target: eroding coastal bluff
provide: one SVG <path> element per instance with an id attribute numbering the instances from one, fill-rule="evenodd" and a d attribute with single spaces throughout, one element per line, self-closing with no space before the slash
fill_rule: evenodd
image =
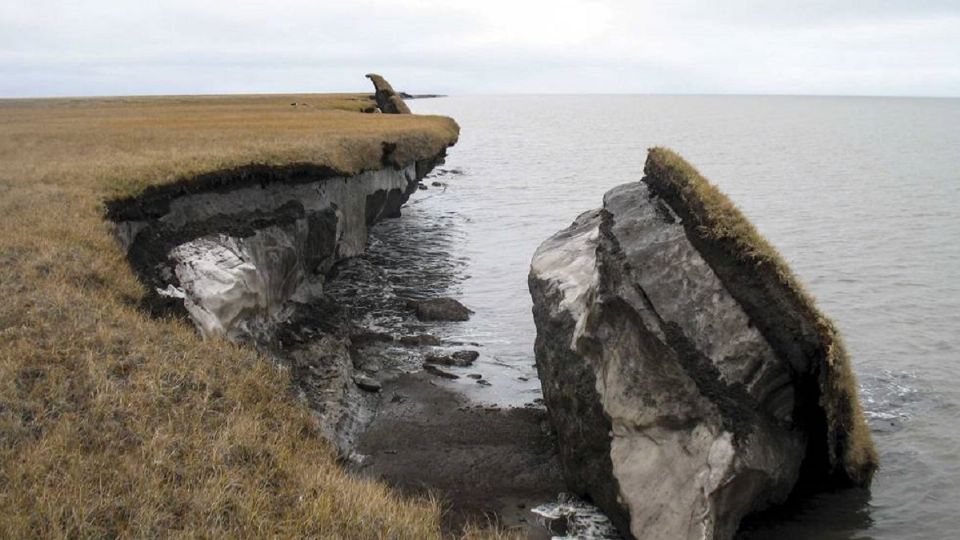
<path id="1" fill-rule="evenodd" d="M 546 407 L 557 433 L 561 463 L 568 488 L 603 508 L 624 535 L 640 538 L 731 538 L 743 516 L 783 502 L 794 492 L 869 485 L 878 460 L 858 400 L 856 383 L 838 330 L 817 308 L 783 261 L 731 202 L 686 162 L 670 150 L 655 147 L 648 155 L 642 181 L 616 187 L 605 194 L 602 207 L 580 215 L 571 226 L 545 241 L 534 255 L 529 280 L 537 329 L 536 354 Z"/>
<path id="2" fill-rule="evenodd" d="M 184 309 L 204 337 L 225 337 L 233 341 L 270 340 L 277 324 L 289 317 L 290 300 L 315 298 L 321 293 L 324 276 L 336 262 L 364 252 L 369 226 L 385 218 L 399 216 L 400 209 L 427 173 L 443 160 L 447 148 L 455 143 L 458 129 L 451 120 L 452 128 L 412 140 L 416 133 L 403 133 L 399 138 L 382 140 L 377 148 L 353 151 L 365 163 L 349 171 L 326 162 L 256 163 L 207 172 L 172 183 L 154 186 L 134 195 L 109 201 L 107 209 L 118 239 L 141 280 L 148 285 L 148 299 L 155 309 Z M 386 113 L 411 113 L 383 76 L 371 74 L 378 106 Z"/>
<path id="3" fill-rule="evenodd" d="M 243 329 L 240 320 L 262 321 L 247 328 L 269 329 L 273 305 L 286 309 L 281 296 L 295 288 L 301 271 L 328 293 L 332 282 L 322 278 L 325 265 L 356 248 L 368 218 L 378 220 L 395 207 L 408 184 L 457 140 L 459 128 L 450 117 L 362 113 L 377 108 L 371 91 L 343 94 L 115 97 L 0 100 L 0 205 L 0 291 L 0 351 L 4 384 L 0 386 L 0 496 L 5 502 L 0 537 L 150 537 L 184 535 L 223 538 L 259 536 L 341 538 L 389 537 L 442 538 L 440 506 L 430 501 L 403 497 L 383 484 L 350 476 L 322 436 L 328 420 L 339 413 L 320 391 L 345 389 L 353 399 L 364 380 L 351 381 L 345 337 L 326 334 L 306 343 L 280 336 L 290 363 L 276 363 L 271 350 L 200 337 L 180 298 L 160 295 L 153 286 L 164 268 L 173 272 L 160 289 L 188 288 L 175 274 L 183 259 L 162 257 L 164 247 L 212 245 L 211 254 L 224 253 L 252 281 L 234 288 L 238 317 L 214 307 L 225 334 Z M 146 270 L 129 256 L 135 252 L 159 264 Z M 287 286 L 273 288 L 283 269 L 290 269 Z M 252 296 L 244 291 L 279 291 L 279 297 Z"/>
<path id="4" fill-rule="evenodd" d="M 319 417 L 321 430 L 344 458 L 351 453 L 357 436 L 369 419 L 370 399 L 363 392 L 379 389 L 379 382 L 357 368 L 351 323 L 340 316 L 324 294 L 327 278 L 337 263 L 365 252 L 370 227 L 380 220 L 400 216 L 401 208 L 424 177 L 445 158 L 447 148 L 455 143 L 460 129 L 451 118 L 346 114 L 353 120 L 355 131 L 370 119 L 380 139 L 364 136 L 339 141 L 347 150 L 338 160 L 326 159 L 245 164 L 204 172 L 157 185 L 107 203 L 107 215 L 133 269 L 147 290 L 142 304 L 155 314 L 186 314 L 203 337 L 250 343 L 293 371 L 293 382 Z M 379 105 L 394 104 L 386 113 L 398 113 L 397 104 L 405 106 L 382 77 L 373 76 Z M 308 339 L 301 335 L 303 321 L 327 329 Z M 308 100 L 291 104 L 300 110 L 311 107 Z M 399 127 L 393 134 L 381 128 L 383 124 Z"/>

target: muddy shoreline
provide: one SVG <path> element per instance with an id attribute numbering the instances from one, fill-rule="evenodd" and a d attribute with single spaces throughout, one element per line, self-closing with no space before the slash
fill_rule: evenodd
<path id="1" fill-rule="evenodd" d="M 544 408 L 502 408 L 477 405 L 453 391 L 444 388 L 427 372 L 403 374 L 384 386 L 379 410 L 366 431 L 361 435 L 357 450 L 365 458 L 356 469 L 360 474 L 383 481 L 411 495 L 433 494 L 440 497 L 447 510 L 444 515 L 444 530 L 458 532 L 468 521 L 484 525 L 490 523 L 506 530 L 520 532 L 528 538 L 548 538 L 549 530 L 536 524 L 536 517 L 529 509 L 555 498 L 564 488 L 554 439 Z"/>
<path id="2" fill-rule="evenodd" d="M 299 394 L 329 427 L 327 435 L 336 445 L 348 469 L 361 476 L 382 481 L 412 496 L 437 496 L 445 508 L 443 526 L 446 533 L 457 534 L 468 524 L 495 527 L 531 538 L 550 538 L 550 532 L 530 509 L 555 500 L 565 489 L 558 459 L 556 442 L 544 407 L 532 403 L 524 407 L 499 407 L 474 401 L 449 380 L 422 369 L 428 353 L 455 350 L 463 344 L 428 341 L 439 345 L 419 345 L 412 340 L 362 327 L 346 316 L 351 311 L 331 302 L 302 306 L 300 324 L 285 328 L 281 338 L 282 348 L 273 352 L 289 367 Z M 410 332 L 401 335 L 423 340 L 433 335 L 420 333 L 424 326 L 411 320 Z M 467 381 L 485 380 L 463 377 Z"/>
<path id="3" fill-rule="evenodd" d="M 372 228 L 369 248 L 361 255 L 338 263 L 323 281 L 323 294 L 297 305 L 270 347 L 270 352 L 289 368 L 299 396 L 315 411 L 350 470 L 363 477 L 380 480 L 414 496 L 429 494 L 440 499 L 445 508 L 443 528 L 454 535 L 469 523 L 516 532 L 527 538 L 550 538 L 551 532 L 530 509 L 556 500 L 565 488 L 558 460 L 556 442 L 543 405 L 531 401 L 520 407 L 494 406 L 477 399 L 469 390 L 486 384 L 490 366 L 443 367 L 434 373 L 423 369 L 429 355 L 446 355 L 467 350 L 484 355 L 483 345 L 450 339 L 459 322 L 419 321 L 409 303 L 411 299 L 456 295 L 463 263 L 451 256 L 453 239 L 437 232 L 446 226 L 442 219 L 394 231 L 389 226 Z"/>

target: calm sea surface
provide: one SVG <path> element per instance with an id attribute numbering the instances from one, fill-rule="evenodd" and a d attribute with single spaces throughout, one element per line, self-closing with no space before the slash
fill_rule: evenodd
<path id="1" fill-rule="evenodd" d="M 618 184 L 640 180 L 647 147 L 664 144 L 678 151 L 721 187 L 780 251 L 844 333 L 861 386 L 861 394 L 883 462 L 871 493 L 846 492 L 819 496 L 744 534 L 752 538 L 945 538 L 960 535 L 960 100 L 794 97 L 548 96 L 470 96 L 410 101 L 415 112 L 449 115 L 458 121 L 463 131 L 444 168 L 432 180 L 447 184 L 417 193 L 403 218 L 388 222 L 373 235 L 386 243 L 399 234 L 420 243 L 414 256 L 443 261 L 435 268 L 449 273 L 435 289 L 456 296 L 477 312 L 469 323 L 448 326 L 445 337 L 480 343 L 483 355 L 476 367 L 493 385 L 484 388 L 467 379 L 454 383 L 480 401 L 512 406 L 539 398 L 533 355 L 534 328 L 526 279 L 531 255 L 542 241 L 571 222 L 582 211 L 599 206 L 604 192 Z"/>

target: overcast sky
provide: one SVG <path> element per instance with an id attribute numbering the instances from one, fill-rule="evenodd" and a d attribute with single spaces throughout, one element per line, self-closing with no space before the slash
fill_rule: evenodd
<path id="1" fill-rule="evenodd" d="M 397 88 L 411 92 L 474 93 L 710 93 L 960 96 L 960 0 L 746 0 L 734 1 L 552 0 L 540 3 L 520 0 L 406 0 L 400 3 L 375 0 L 250 0 L 105 1 L 0 0 L 0 96 L 99 95 L 195 93 L 357 91 L 369 87 L 362 75 L 373 70 L 386 76 Z"/>

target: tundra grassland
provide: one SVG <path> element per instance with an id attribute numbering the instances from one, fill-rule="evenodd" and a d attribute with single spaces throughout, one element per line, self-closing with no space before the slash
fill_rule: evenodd
<path id="1" fill-rule="evenodd" d="M 138 307 L 146 291 L 133 274 L 104 217 L 104 202 L 203 173 L 255 163 L 278 165 L 308 162 L 350 173 L 382 167 L 383 141 L 396 145 L 393 156 L 399 163 L 437 154 L 457 139 L 458 127 L 449 118 L 411 115 L 360 114 L 374 103 L 367 94 L 315 95 L 96 98 L 90 99 L 0 100 L 0 509 L 0 537 L 236 537 L 433 538 L 441 536 L 441 506 L 436 500 L 404 498 L 382 484 L 355 478 L 341 468 L 307 407 L 293 394 L 288 372 L 252 349 L 219 340 L 204 341 L 185 319 L 154 319 Z M 499 534 L 491 529 L 471 529 L 465 534 L 476 537 Z"/>

